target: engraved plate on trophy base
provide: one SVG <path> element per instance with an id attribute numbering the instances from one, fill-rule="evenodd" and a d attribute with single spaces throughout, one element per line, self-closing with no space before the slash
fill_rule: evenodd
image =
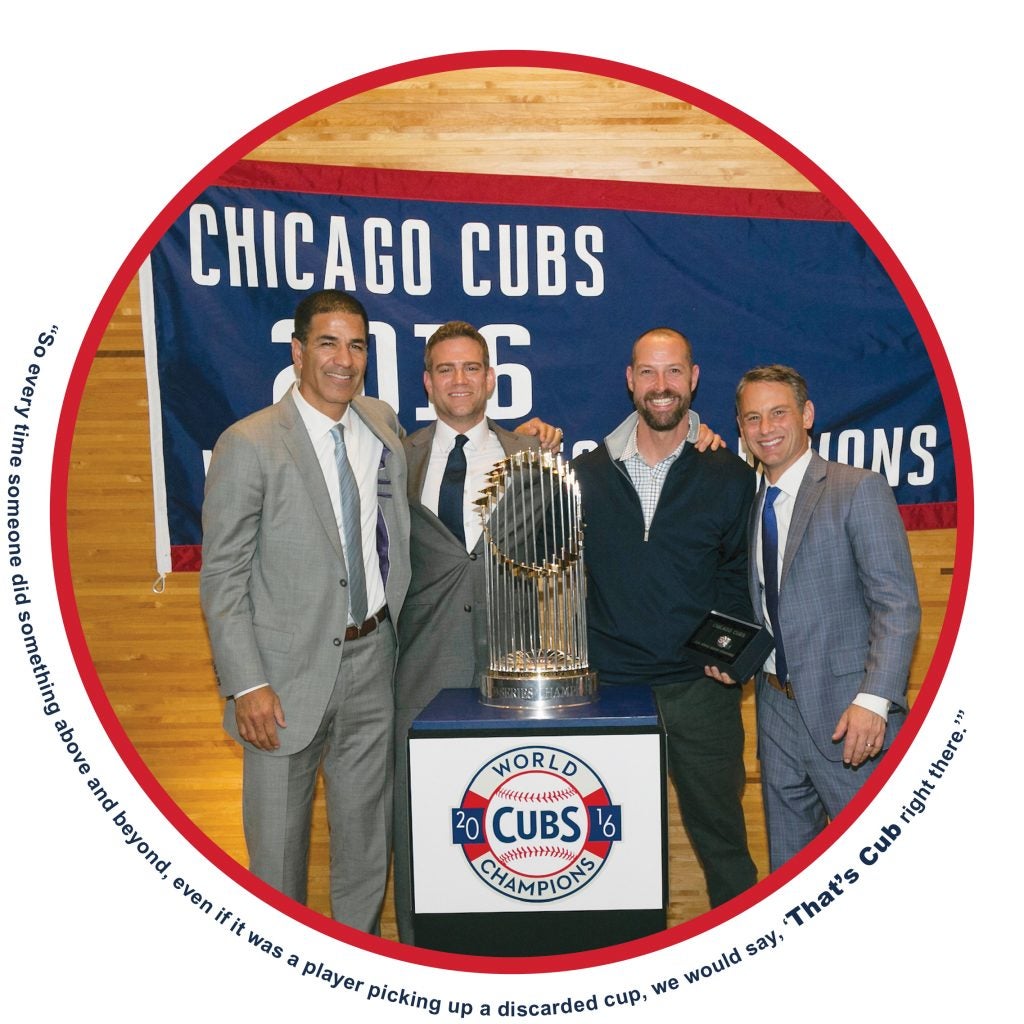
<path id="1" fill-rule="evenodd" d="M 490 671 L 482 675 L 480 700 L 485 706 L 531 711 L 540 717 L 561 708 L 585 705 L 595 702 L 598 698 L 598 686 L 597 673 L 590 671 L 545 672 L 541 674 L 531 675 L 520 672 L 502 672 Z"/>

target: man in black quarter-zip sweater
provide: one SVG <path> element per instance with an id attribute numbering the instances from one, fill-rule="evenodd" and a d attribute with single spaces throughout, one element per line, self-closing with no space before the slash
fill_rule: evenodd
<path id="1" fill-rule="evenodd" d="M 707 678 L 701 667 L 683 658 L 683 645 L 710 609 L 753 620 L 747 583 L 747 517 L 755 493 L 753 469 L 727 449 L 699 452 L 693 446 L 701 423 L 689 406 L 699 375 L 688 340 L 676 330 L 656 327 L 636 340 L 626 378 L 637 410 L 596 448 L 574 460 L 584 505 L 589 657 L 603 684 L 652 685 L 667 734 L 668 765 L 677 790 L 682 817 L 704 871 L 711 906 L 719 906 L 757 882 L 757 872 L 748 850 L 741 798 L 745 782 L 739 687 L 727 687 Z"/>

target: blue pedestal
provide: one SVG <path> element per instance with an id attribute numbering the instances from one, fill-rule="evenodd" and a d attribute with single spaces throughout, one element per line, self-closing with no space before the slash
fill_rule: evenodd
<path id="1" fill-rule="evenodd" d="M 667 856 L 664 741 L 653 696 L 646 687 L 602 687 L 599 701 L 540 717 L 481 705 L 476 690 L 444 690 L 414 721 L 408 737 L 409 749 L 415 927 L 417 945 L 445 951 L 497 956 L 551 955 L 613 945 L 666 928 Z"/>

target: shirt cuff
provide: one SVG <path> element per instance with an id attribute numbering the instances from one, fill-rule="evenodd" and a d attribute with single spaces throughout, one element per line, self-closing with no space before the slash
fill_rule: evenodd
<path id="1" fill-rule="evenodd" d="M 234 700 L 244 695 L 255 691 L 256 690 L 269 686 L 269 684 L 259 684 L 259 685 L 248 688 L 231 695 L 231 699 Z"/>
<path id="2" fill-rule="evenodd" d="M 858 693 L 852 703 L 871 711 L 878 715 L 887 723 L 887 720 L 890 701 L 886 698 L 871 694 L 863 693 Z"/>

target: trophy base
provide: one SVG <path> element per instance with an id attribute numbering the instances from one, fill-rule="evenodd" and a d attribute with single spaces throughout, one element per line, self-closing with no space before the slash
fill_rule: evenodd
<path id="1" fill-rule="evenodd" d="M 526 711 L 540 717 L 564 708 L 591 704 L 599 699 L 597 672 L 584 670 L 531 676 L 523 673 L 504 673 L 496 671 L 483 673 L 480 689 L 480 702 L 486 706 Z"/>

